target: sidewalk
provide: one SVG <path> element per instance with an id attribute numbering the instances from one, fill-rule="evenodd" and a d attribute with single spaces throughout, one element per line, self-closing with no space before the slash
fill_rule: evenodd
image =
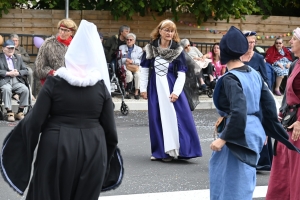
<path id="1" fill-rule="evenodd" d="M 147 104 L 147 100 L 145 100 L 141 98 L 142 99 L 137 100 L 133 99 L 126 99 L 124 100 L 126 105 L 129 107 L 129 110 L 147 110 L 148 108 Z M 196 109 L 215 109 L 214 102 L 213 104 L 213 99 L 208 97 L 207 95 L 200 95 L 199 98 L 200 102 L 197 106 Z M 115 111 L 120 111 L 122 99 L 121 100 L 121 96 L 116 96 L 118 97 L 113 97 L 113 101 L 115 104 Z M 275 96 L 276 99 L 279 104 L 280 106 L 283 96 Z"/>
<path id="2" fill-rule="evenodd" d="M 124 99 L 125 104 L 129 107 L 129 111 L 132 110 L 146 110 L 148 109 L 147 100 L 145 100 L 141 98 L 139 100 L 135 100 L 132 96 L 132 99 Z M 207 95 L 200 95 L 199 98 L 200 102 L 196 108 L 197 109 L 215 109 L 215 107 L 213 103 L 213 99 L 208 97 Z M 115 96 L 113 97 L 113 101 L 115 104 L 115 111 L 120 111 L 122 100 L 121 96 L 119 95 L 120 96 Z M 16 101 L 13 100 L 12 103 L 12 107 L 13 111 L 17 110 L 18 109 L 18 105 Z M 276 99 L 279 104 L 280 106 L 283 96 L 275 96 Z M 33 106 L 35 102 L 36 101 L 33 101 Z"/>

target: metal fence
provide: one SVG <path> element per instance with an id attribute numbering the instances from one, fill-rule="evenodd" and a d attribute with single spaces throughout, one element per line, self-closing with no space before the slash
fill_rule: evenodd
<path id="1" fill-rule="evenodd" d="M 45 39 L 51 36 L 50 35 L 46 35 L 22 34 L 18 34 L 19 38 L 19 44 L 24 47 L 29 55 L 34 57 L 37 56 L 38 50 L 34 45 L 34 37 L 40 37 L 44 39 Z M 193 42 L 194 46 L 195 46 L 204 54 L 210 52 L 212 47 L 213 43 L 209 43 Z M 136 43 L 138 46 L 143 47 L 150 42 L 148 41 L 150 40 L 137 40 Z M 9 39 L 10 36 L 11 35 L 6 33 L 2 34 L 0 33 L 1 34 L 5 42 L 5 40 Z M 270 46 L 259 46 L 266 51 L 269 47 Z M 104 44 L 108 38 L 106 37 L 104 37 L 104 42 L 103 40 Z"/>

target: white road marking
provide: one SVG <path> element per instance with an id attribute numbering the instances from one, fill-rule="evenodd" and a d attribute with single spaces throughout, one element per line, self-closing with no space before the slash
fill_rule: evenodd
<path id="1" fill-rule="evenodd" d="M 203 190 L 199 190 L 183 191 L 171 192 L 155 193 L 135 194 L 127 195 L 107 196 L 99 197 L 99 199 L 97 200 L 142 200 L 140 199 L 147 200 L 180 200 L 184 199 L 193 200 L 209 200 L 210 198 L 210 194 L 209 189 L 205 189 Z M 267 188 L 267 186 L 256 186 L 255 190 L 254 191 L 253 198 L 262 198 L 266 196 Z"/>

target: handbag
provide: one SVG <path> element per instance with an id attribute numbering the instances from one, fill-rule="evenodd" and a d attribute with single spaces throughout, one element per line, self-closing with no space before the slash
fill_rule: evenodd
<path id="1" fill-rule="evenodd" d="M 218 117 L 217 122 L 216 120 L 214 127 L 215 125 L 214 135 L 214 139 L 218 138 L 217 137 L 217 134 L 222 132 L 225 128 L 226 124 L 226 117 Z"/>
<path id="2" fill-rule="evenodd" d="M 288 127 L 292 125 L 297 119 L 297 114 L 298 108 L 300 105 L 300 104 L 295 104 L 297 105 L 287 106 L 286 105 L 286 109 L 284 113 L 283 114 L 283 119 L 282 117 L 281 123 L 286 130 L 288 129 Z"/>

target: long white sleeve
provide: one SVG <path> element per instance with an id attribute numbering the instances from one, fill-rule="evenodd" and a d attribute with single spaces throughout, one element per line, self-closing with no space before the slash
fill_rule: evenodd
<path id="1" fill-rule="evenodd" d="M 185 82 L 186 76 L 185 72 L 178 72 L 178 75 L 174 85 L 173 92 L 175 95 L 179 96 L 181 93 L 183 89 Z"/>
<path id="2" fill-rule="evenodd" d="M 140 80 L 140 92 L 147 92 L 148 81 L 149 77 L 149 68 L 147 68 L 141 67 Z"/>

